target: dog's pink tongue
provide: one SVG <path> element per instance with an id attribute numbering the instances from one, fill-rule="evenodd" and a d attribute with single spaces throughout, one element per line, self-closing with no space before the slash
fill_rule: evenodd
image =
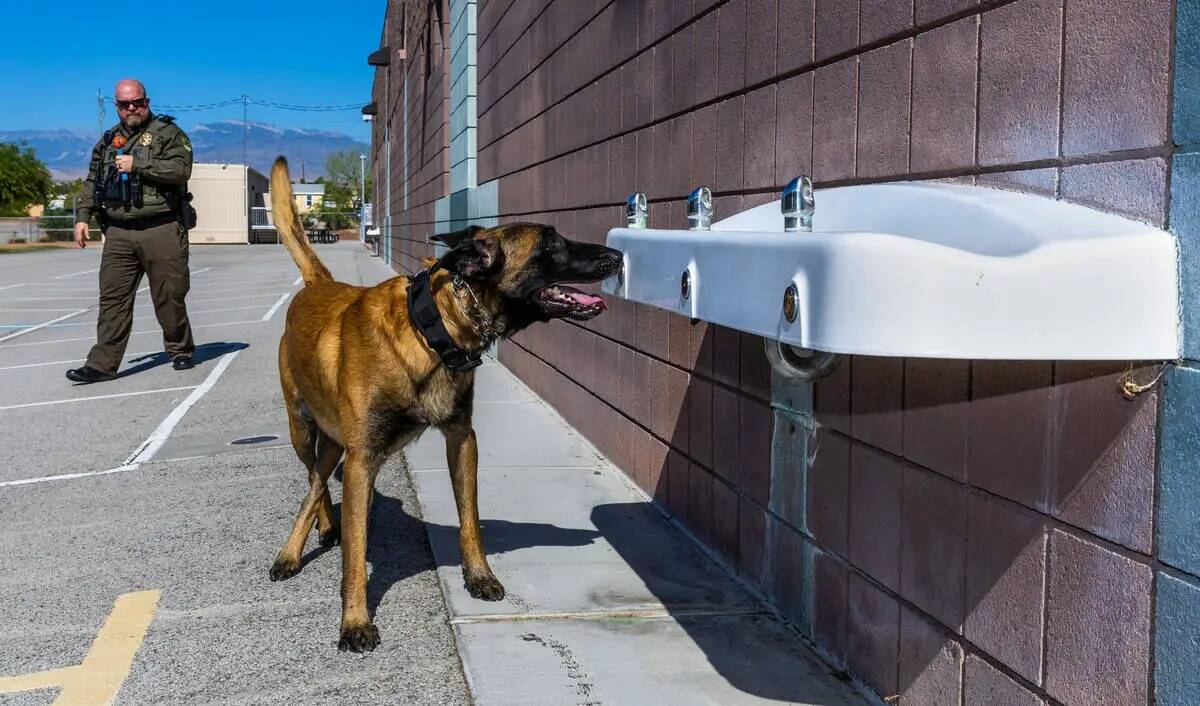
<path id="1" fill-rule="evenodd" d="M 602 308 L 606 308 L 605 303 L 601 297 L 593 295 L 577 290 L 572 289 L 565 292 L 582 307 L 587 308 L 598 304 Z"/>

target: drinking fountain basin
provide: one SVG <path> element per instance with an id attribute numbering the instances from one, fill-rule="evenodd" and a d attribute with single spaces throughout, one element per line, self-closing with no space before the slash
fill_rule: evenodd
<path id="1" fill-rule="evenodd" d="M 972 359 L 1169 360 L 1180 354 L 1176 241 L 1171 234 L 1136 221 L 1047 198 L 1003 190 L 938 183 L 897 183 L 820 189 L 810 199 L 811 232 L 786 232 L 779 200 L 712 223 L 708 230 L 612 229 L 607 244 L 625 253 L 624 273 L 604 286 L 609 293 L 809 350 L 843 354 Z"/>

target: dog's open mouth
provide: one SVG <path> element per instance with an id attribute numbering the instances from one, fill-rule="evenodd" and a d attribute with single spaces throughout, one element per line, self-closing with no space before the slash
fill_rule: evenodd
<path id="1" fill-rule="evenodd" d="M 585 320 L 595 317 L 607 309 L 606 304 L 602 298 L 565 285 L 553 285 L 539 290 L 535 295 L 535 299 L 544 311 L 554 317 L 562 317 L 580 320 Z"/>

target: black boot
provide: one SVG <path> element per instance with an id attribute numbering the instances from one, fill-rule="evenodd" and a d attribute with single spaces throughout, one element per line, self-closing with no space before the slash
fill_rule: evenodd
<path id="1" fill-rule="evenodd" d="M 188 370 L 194 368 L 194 363 L 192 357 L 187 355 L 182 355 L 173 359 L 172 364 L 173 368 L 177 371 Z"/>
<path id="2" fill-rule="evenodd" d="M 112 380 L 118 376 L 114 373 L 105 373 L 86 365 L 75 369 L 69 369 L 66 373 L 66 377 L 73 382 L 87 384 Z"/>

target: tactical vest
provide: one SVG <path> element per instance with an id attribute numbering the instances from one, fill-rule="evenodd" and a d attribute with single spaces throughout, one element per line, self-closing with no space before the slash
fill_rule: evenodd
<path id="1" fill-rule="evenodd" d="M 178 129 L 170 116 L 154 116 L 143 128 L 132 131 L 120 124 L 105 133 L 98 174 L 103 175 L 97 186 L 97 208 L 102 211 L 110 221 L 124 221 L 151 218 L 179 212 L 187 188 L 160 184 L 148 177 L 135 173 L 129 178 L 130 203 L 126 206 L 115 161 L 119 154 L 133 155 L 136 159 L 149 158 L 164 147 Z M 126 138 L 126 145 L 120 150 L 113 145 L 113 140 L 119 134 Z"/>

